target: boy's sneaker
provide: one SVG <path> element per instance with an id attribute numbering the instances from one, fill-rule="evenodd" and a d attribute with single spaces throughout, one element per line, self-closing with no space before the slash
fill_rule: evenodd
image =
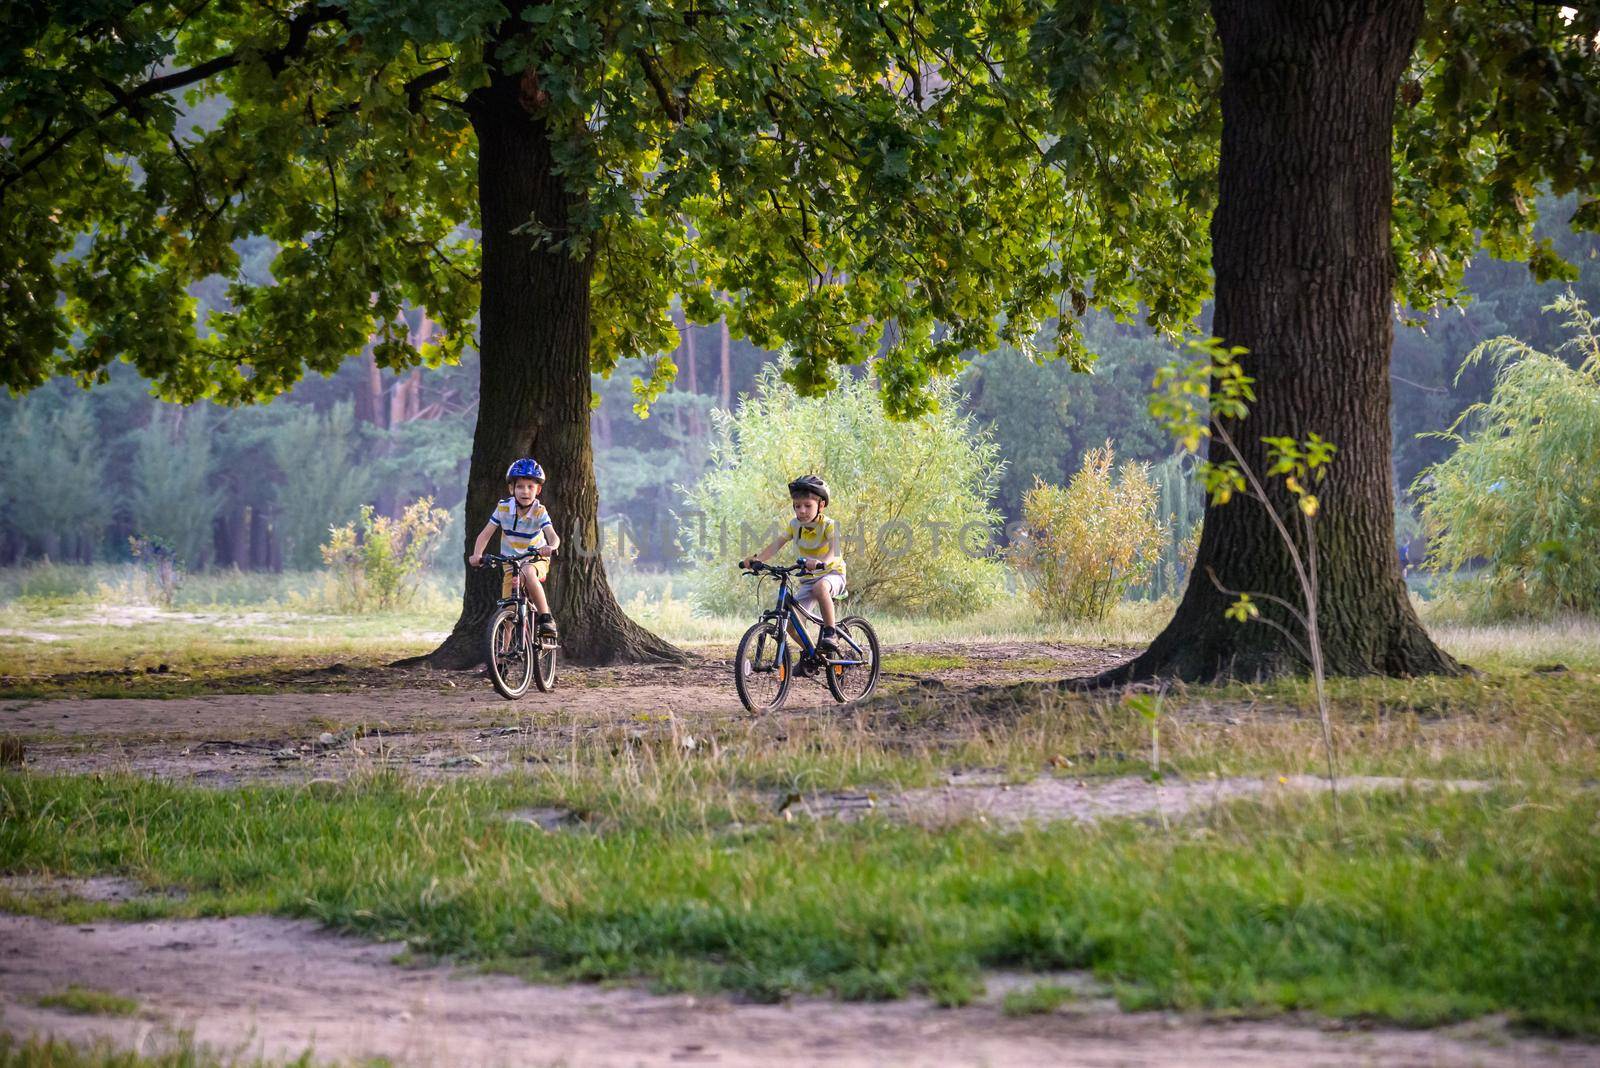
<path id="1" fill-rule="evenodd" d="M 559 637 L 555 620 L 552 614 L 546 613 L 539 613 L 536 622 L 537 633 L 540 638 L 550 638 L 554 639 Z"/>
<path id="2" fill-rule="evenodd" d="M 837 631 L 831 627 L 822 629 L 817 645 L 818 652 L 822 657 L 833 658 L 839 656 L 839 649 L 836 641 Z"/>

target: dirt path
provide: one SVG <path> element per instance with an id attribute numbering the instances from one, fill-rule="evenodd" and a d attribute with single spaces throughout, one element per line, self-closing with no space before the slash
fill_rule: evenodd
<path id="1" fill-rule="evenodd" d="M 565 746 L 578 736 L 675 720 L 695 731 L 719 730 L 753 721 L 736 700 L 726 656 L 710 655 L 689 664 L 564 670 L 555 693 L 506 702 L 476 673 L 326 670 L 293 680 L 291 692 L 211 695 L 165 699 L 109 698 L 6 699 L 0 690 L 0 735 L 24 740 L 27 766 L 43 772 L 131 771 L 138 774 L 219 784 L 339 777 L 383 763 L 421 772 L 447 774 L 516 768 L 541 747 Z M 945 694 L 979 686 L 1086 674 L 1125 658 L 1132 650 L 1030 643 L 923 643 L 887 648 L 881 693 L 934 684 Z M 795 717 L 849 717 L 816 680 L 798 680 L 782 713 L 765 719 L 774 730 Z"/>
<path id="2" fill-rule="evenodd" d="M 14 1034 L 51 1034 L 80 1041 L 105 1036 L 122 1045 L 157 1050 L 181 1029 L 214 1048 L 285 1060 L 312 1048 L 319 1059 L 342 1061 L 385 1056 L 398 1065 L 739 1065 L 1081 1065 L 1172 1064 L 1245 1068 L 1257 1065 L 1600 1065 L 1600 1047 L 1511 1037 L 1492 1023 L 1441 1031 L 1332 1028 L 1294 1021 L 1214 1022 L 1164 1013 L 1126 1014 L 1100 999 L 1076 1002 L 1051 1015 L 1011 1019 L 990 1003 L 946 1011 L 920 1000 L 870 1005 L 809 999 L 773 1006 L 581 986 L 552 987 L 438 967 L 402 968 L 390 962 L 400 948 L 326 934 L 309 923 L 259 917 L 77 926 L 0 915 L 0 1020 Z M 38 1007 L 38 999 L 74 984 L 135 999 L 142 1008 L 134 1019 L 76 1016 Z"/>

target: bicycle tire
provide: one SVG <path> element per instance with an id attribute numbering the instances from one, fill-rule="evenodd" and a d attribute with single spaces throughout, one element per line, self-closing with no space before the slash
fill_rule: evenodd
<path id="1" fill-rule="evenodd" d="M 532 658 L 534 662 L 533 679 L 539 691 L 543 693 L 550 693 L 555 689 L 557 674 L 557 659 L 558 647 L 554 645 L 544 646 L 542 639 L 535 638 L 537 650 Z"/>
<path id="2" fill-rule="evenodd" d="M 779 710 L 786 699 L 793 677 L 792 651 L 787 643 L 782 643 L 782 660 L 780 664 L 777 652 L 779 634 L 770 622 L 761 622 L 750 626 L 739 642 L 734 663 L 734 674 L 736 689 L 744 707 L 753 714 Z M 776 692 L 764 702 L 751 693 L 751 677 L 775 670 L 778 676 Z M 759 661 L 769 654 L 772 658 L 770 667 L 763 668 Z M 768 642 L 772 651 L 768 654 Z"/>
<path id="3" fill-rule="evenodd" d="M 497 610 L 489 619 L 485 633 L 485 656 L 491 680 L 496 691 L 509 700 L 517 700 L 525 694 L 533 680 L 533 670 L 526 637 L 519 623 L 515 606 L 507 605 Z M 501 627 L 511 627 L 511 648 L 502 657 Z M 512 655 L 520 647 L 520 657 Z M 520 663 L 520 675 L 514 666 Z"/>
<path id="4" fill-rule="evenodd" d="M 827 665 L 826 676 L 828 688 L 837 702 L 848 703 L 863 701 L 869 698 L 875 690 L 881 674 L 881 648 L 876 632 L 866 620 L 858 616 L 842 619 L 835 627 L 842 634 L 847 634 L 867 655 L 867 663 L 857 665 Z M 863 678 L 865 682 L 847 686 L 847 684 Z M 848 645 L 840 641 L 841 651 L 848 650 Z"/>

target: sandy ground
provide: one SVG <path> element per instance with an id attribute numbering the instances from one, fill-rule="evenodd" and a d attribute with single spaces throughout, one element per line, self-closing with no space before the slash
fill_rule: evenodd
<path id="1" fill-rule="evenodd" d="M 344 1061 L 383 1056 L 400 1065 L 784 1065 L 1187 1065 L 1244 1068 L 1259 1065 L 1600 1065 L 1600 1047 L 1518 1038 L 1491 1022 L 1434 1032 L 1322 1027 L 1290 1021 L 1217 1022 L 1165 1013 L 1126 1014 L 1098 997 L 1075 1001 L 1051 1015 L 1008 1019 L 994 1005 L 1007 977 L 992 982 L 988 1003 L 949 1011 L 915 999 L 886 1005 L 808 999 L 771 1006 L 583 986 L 552 987 L 438 967 L 402 968 L 391 961 L 400 948 L 326 934 L 309 923 L 258 917 L 77 926 L 0 915 L 0 1008 L 12 1033 L 50 1034 L 82 1041 L 104 1036 L 119 1044 L 154 1052 L 183 1030 L 214 1049 L 284 1060 L 312 1049 L 319 1060 Z M 135 999 L 142 1008 L 134 1018 L 76 1016 L 38 1007 L 37 1000 L 74 984 Z"/>

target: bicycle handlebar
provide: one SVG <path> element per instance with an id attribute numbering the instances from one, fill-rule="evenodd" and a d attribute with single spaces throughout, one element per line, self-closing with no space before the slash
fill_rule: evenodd
<path id="1" fill-rule="evenodd" d="M 741 561 L 741 570 L 750 575 L 770 574 L 774 576 L 783 576 L 808 571 L 806 560 L 797 560 L 794 565 L 782 566 L 771 565 L 758 560 L 751 560 L 747 567 Z M 977 553 L 967 554 L 973 559 L 988 559 L 985 554 Z"/>
<path id="2" fill-rule="evenodd" d="M 479 567 L 489 567 L 504 564 L 520 565 L 532 560 L 546 558 L 536 549 L 531 549 L 522 554 L 506 555 L 491 553 L 481 554 Z M 552 550 L 550 557 L 556 556 L 557 550 Z"/>
<path id="3" fill-rule="evenodd" d="M 805 560 L 797 560 L 794 565 L 784 566 L 771 565 L 757 560 L 751 560 L 748 567 L 741 568 L 746 572 L 753 575 L 766 573 L 778 576 L 788 575 L 808 570 Z"/>

